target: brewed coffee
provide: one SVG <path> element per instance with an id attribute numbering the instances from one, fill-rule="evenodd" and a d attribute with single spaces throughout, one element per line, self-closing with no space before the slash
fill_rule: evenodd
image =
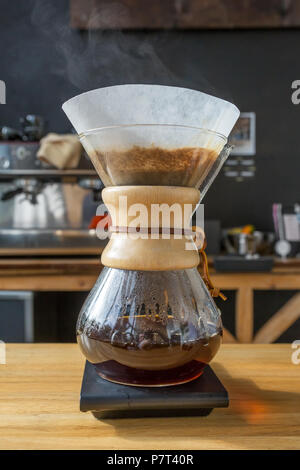
<path id="1" fill-rule="evenodd" d="M 186 322 L 182 323 L 181 328 L 184 334 L 174 331 L 170 325 L 166 328 L 158 319 L 154 321 L 142 316 L 132 318 L 124 317 L 119 319 L 113 329 L 107 326 L 98 331 L 90 330 L 88 335 L 79 331 L 77 340 L 82 351 L 89 361 L 94 364 L 98 373 L 104 378 L 119 383 L 149 386 L 162 385 L 172 385 L 186 382 L 200 376 L 205 365 L 210 362 L 217 352 L 221 344 L 222 330 L 216 331 L 214 324 L 209 327 L 211 335 L 201 338 L 197 338 L 197 331 L 193 324 Z M 173 319 L 170 315 L 168 320 L 171 324 Z M 165 336 L 167 331 L 170 336 Z"/>
<path id="2" fill-rule="evenodd" d="M 222 324 L 219 313 L 196 269 L 160 272 L 134 271 L 104 268 L 98 280 L 83 306 L 77 322 L 77 340 L 85 357 L 96 366 L 98 372 L 102 377 L 120 383 L 126 384 L 154 386 L 159 385 L 169 385 L 186 382 L 200 375 L 205 364 L 211 361 L 219 349 L 222 333 Z"/>

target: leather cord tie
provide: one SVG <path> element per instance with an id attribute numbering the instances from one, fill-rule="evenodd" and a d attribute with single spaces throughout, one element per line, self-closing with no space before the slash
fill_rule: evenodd
<path id="1" fill-rule="evenodd" d="M 219 288 L 214 286 L 212 282 L 209 274 L 208 265 L 207 254 L 206 256 L 205 249 L 207 245 L 206 240 L 205 238 L 203 244 L 199 252 L 202 262 L 203 271 L 201 275 L 201 276 L 210 293 L 212 297 L 221 297 L 223 301 L 227 300 L 227 298 L 222 292 L 221 293 Z"/>

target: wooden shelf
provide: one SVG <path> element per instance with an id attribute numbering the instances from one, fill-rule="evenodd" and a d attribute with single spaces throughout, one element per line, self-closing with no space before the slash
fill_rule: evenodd
<path id="1" fill-rule="evenodd" d="M 72 27 L 82 29 L 190 29 L 208 29 L 259 28 L 283 28 L 300 26 L 300 6 L 298 1 L 267 0 L 261 1 L 245 0 L 237 4 L 234 0 L 211 0 L 207 1 L 191 0 L 119 0 L 117 4 L 108 0 L 71 0 L 71 7 L 70 14 Z"/>

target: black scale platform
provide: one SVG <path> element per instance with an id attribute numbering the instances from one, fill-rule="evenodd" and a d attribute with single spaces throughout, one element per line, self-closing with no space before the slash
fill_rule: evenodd
<path id="1" fill-rule="evenodd" d="M 222 407 L 227 407 L 229 403 L 228 393 L 210 367 L 206 367 L 201 377 L 185 384 L 168 387 L 135 387 L 116 384 L 102 379 L 97 373 L 93 365 L 87 361 L 85 366 L 80 399 L 80 410 L 84 412 L 91 411 L 97 419 L 110 418 L 121 418 L 181 416 L 207 416 L 213 408 Z"/>

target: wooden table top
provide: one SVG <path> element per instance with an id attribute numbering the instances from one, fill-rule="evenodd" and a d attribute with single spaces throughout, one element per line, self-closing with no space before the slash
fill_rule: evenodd
<path id="1" fill-rule="evenodd" d="M 290 345 L 277 344 L 267 345 L 224 345 L 211 365 L 229 391 L 231 405 L 226 409 L 215 409 L 209 417 L 153 418 L 97 421 L 90 413 L 80 413 L 79 408 L 79 397 L 84 360 L 76 344 L 7 344 L 7 365 L 0 365 L 0 449 L 7 449 L 204 449 L 300 449 L 300 365 L 294 365 L 291 360 L 292 349 Z"/>

